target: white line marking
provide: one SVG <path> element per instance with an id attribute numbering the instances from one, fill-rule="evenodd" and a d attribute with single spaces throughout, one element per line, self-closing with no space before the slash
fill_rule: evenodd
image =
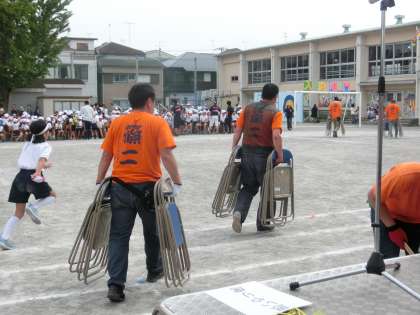
<path id="1" fill-rule="evenodd" d="M 366 217 L 370 218 L 370 208 L 362 208 L 364 209 L 359 209 L 339 211 L 335 211 L 325 212 L 317 214 L 301 216 L 301 217 L 297 216 L 294 221 L 299 221 L 308 219 L 312 219 L 323 218 L 335 215 L 352 214 L 352 213 L 367 212 L 368 216 Z M 208 225 L 204 228 L 188 228 L 184 229 L 185 233 L 194 232 L 206 232 L 214 230 L 223 229 L 230 227 L 231 223 L 231 216 L 223 218 L 215 218 L 221 222 L 222 220 L 229 221 L 229 224 L 223 224 L 221 223 L 217 225 Z M 249 222 L 242 225 L 243 227 L 255 225 L 255 221 L 254 223 Z"/>
<path id="2" fill-rule="evenodd" d="M 234 272 L 240 271 L 244 271 L 258 268 L 271 266 L 294 262 L 299 262 L 312 259 L 320 259 L 328 256 L 343 255 L 349 254 L 373 248 L 371 245 L 362 245 L 360 246 L 337 250 L 336 250 L 318 254 L 298 257 L 289 259 L 285 259 L 269 262 L 257 264 L 249 264 L 244 266 L 238 267 L 227 268 L 211 271 L 191 275 L 192 279 L 196 278 L 200 278 Z M 82 290 L 51 294 L 28 297 L 24 297 L 17 299 L 10 300 L 0 302 L 0 306 L 5 306 L 19 304 L 28 302 L 39 301 L 75 296 L 79 296 L 88 294 L 106 292 L 103 288 L 94 289 Z M 137 285 L 130 285 L 126 288 L 133 288 L 138 287 Z"/>
<path id="3" fill-rule="evenodd" d="M 250 264 L 243 266 L 237 266 L 230 268 L 221 269 L 219 270 L 206 272 L 195 275 L 193 275 L 194 278 L 198 278 L 217 275 L 226 273 L 230 273 L 240 271 L 245 271 L 258 268 L 271 266 L 289 263 L 299 262 L 310 259 L 320 259 L 327 256 L 343 255 L 353 253 L 353 252 L 366 250 L 372 248 L 372 245 L 360 245 L 362 246 L 353 247 L 344 249 L 336 250 L 318 254 L 303 256 L 296 257 L 294 258 L 284 259 L 262 263 L 254 264 Z"/>
<path id="4" fill-rule="evenodd" d="M 332 228 L 328 229 L 319 229 L 312 231 L 303 231 L 295 233 L 279 234 L 269 240 L 277 238 L 285 239 L 301 237 L 312 237 L 317 235 L 337 233 L 338 232 L 343 232 L 362 229 L 369 227 L 365 224 L 360 224 L 358 225 L 353 225 L 341 227 Z M 18 273 L 23 273 L 27 272 L 31 273 L 35 272 L 50 271 L 60 269 L 68 269 L 70 265 L 66 264 L 52 264 L 54 265 L 49 265 L 32 268 L 24 268 L 12 270 L 0 270 L 0 276 L 5 277 Z M 236 242 L 224 242 L 211 245 L 200 246 L 190 247 L 189 250 L 190 253 L 195 253 L 199 252 L 203 250 L 207 251 L 212 250 L 218 253 L 218 249 L 226 247 L 228 243 L 229 244 L 235 243 L 237 244 L 254 242 L 260 242 L 263 237 L 259 237 L 254 239 L 242 239 L 242 241 L 240 237 L 234 239 Z M 143 253 L 138 255 L 134 255 L 130 257 L 130 260 L 138 260 L 145 257 Z M 265 234 L 261 234 L 262 236 Z"/>

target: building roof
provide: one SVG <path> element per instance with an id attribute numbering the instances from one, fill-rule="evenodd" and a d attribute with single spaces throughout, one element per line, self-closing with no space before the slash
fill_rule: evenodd
<path id="1" fill-rule="evenodd" d="M 53 84 L 61 85 L 65 84 L 74 85 L 84 85 L 84 81 L 79 79 L 43 79 L 42 81 L 44 85 L 46 84 L 55 85 Z"/>
<path id="2" fill-rule="evenodd" d="M 64 38 L 70 40 L 98 40 L 97 38 L 87 37 L 72 37 L 66 36 L 62 38 Z"/>
<path id="3" fill-rule="evenodd" d="M 233 49 L 228 49 L 218 54 L 218 56 L 229 55 L 229 54 L 241 52 L 242 51 L 238 48 L 231 48 Z"/>
<path id="4" fill-rule="evenodd" d="M 95 49 L 97 54 L 102 55 L 107 55 L 128 56 L 139 56 L 144 57 L 145 53 L 142 51 L 126 46 L 113 42 L 106 42 Z"/>
<path id="5" fill-rule="evenodd" d="M 164 65 L 169 68 L 183 68 L 187 71 L 195 71 L 195 59 L 197 62 L 197 71 L 216 71 L 217 67 L 217 60 L 215 54 L 203 53 L 199 53 L 187 52 L 173 59 L 163 62 Z"/>
<path id="6" fill-rule="evenodd" d="M 75 79 L 37 79 L 27 86 L 23 87 L 25 88 L 38 89 L 44 89 L 46 84 L 51 85 L 83 85 L 85 84 L 83 80 Z"/>
<path id="7" fill-rule="evenodd" d="M 292 45 L 297 44 L 314 42 L 315 41 L 319 41 L 331 39 L 335 39 L 338 37 L 346 37 L 374 32 L 380 32 L 381 28 L 372 28 L 360 30 L 352 31 L 345 33 L 341 33 L 324 36 L 311 38 L 307 38 L 303 40 L 298 40 L 274 45 L 257 47 L 252 49 L 242 50 L 230 49 L 217 56 L 231 55 L 236 54 L 240 52 L 249 52 L 266 49 L 273 48 L 278 48 Z M 401 24 L 388 25 L 385 30 L 391 30 L 413 26 L 417 26 L 420 25 L 420 21 L 415 21 Z"/>
<path id="8" fill-rule="evenodd" d="M 145 52 L 146 56 L 147 57 L 156 59 L 160 61 L 164 61 L 170 59 L 175 59 L 176 57 L 177 56 L 173 55 L 161 50 L 153 50 Z"/>
<path id="9" fill-rule="evenodd" d="M 100 66 L 104 67 L 108 66 L 109 67 L 119 67 L 136 68 L 136 59 L 118 58 L 104 58 L 99 60 L 99 62 Z M 147 67 L 152 68 L 150 67 L 159 68 L 163 68 L 164 66 L 161 62 L 155 59 L 149 58 L 143 58 L 143 57 L 137 59 L 138 65 L 140 68 L 143 67 Z"/>

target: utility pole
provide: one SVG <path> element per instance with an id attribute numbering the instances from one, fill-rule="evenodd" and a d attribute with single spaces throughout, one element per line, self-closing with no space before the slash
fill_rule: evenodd
<path id="1" fill-rule="evenodd" d="M 197 96 L 197 57 L 194 57 L 194 96 L 195 100 L 194 104 L 195 106 L 199 105 L 196 103 L 198 103 Z"/>
<path id="2" fill-rule="evenodd" d="M 127 23 L 128 29 L 128 43 L 131 44 L 132 42 L 132 26 L 136 24 L 132 22 L 125 22 L 126 25 Z"/>

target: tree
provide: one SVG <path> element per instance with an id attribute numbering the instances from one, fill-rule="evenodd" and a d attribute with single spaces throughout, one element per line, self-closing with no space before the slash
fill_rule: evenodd
<path id="1" fill-rule="evenodd" d="M 65 46 L 67 41 L 59 36 L 69 30 L 69 20 L 71 13 L 68 9 L 71 0 L 0 0 L 0 99 L 3 99 L 7 107 L 10 94 L 15 88 L 23 87 L 28 85 L 36 79 L 42 78 L 48 73 L 48 69 L 56 64 L 58 60 L 58 55 Z"/>

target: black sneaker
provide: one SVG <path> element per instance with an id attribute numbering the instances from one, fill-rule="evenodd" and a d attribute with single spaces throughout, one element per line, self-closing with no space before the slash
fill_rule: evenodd
<path id="1" fill-rule="evenodd" d="M 272 231 L 273 231 L 275 227 L 274 225 L 266 226 L 259 225 L 258 227 L 257 225 L 257 231 L 261 232 Z"/>
<path id="2" fill-rule="evenodd" d="M 159 273 L 152 273 L 148 272 L 147 276 L 146 281 L 150 283 L 154 283 L 163 278 L 164 277 L 164 273 L 163 271 Z"/>
<path id="3" fill-rule="evenodd" d="M 114 285 L 110 285 L 108 291 L 107 298 L 112 302 L 117 302 L 115 303 L 123 302 L 125 298 L 125 296 L 123 288 L 120 286 Z"/>

